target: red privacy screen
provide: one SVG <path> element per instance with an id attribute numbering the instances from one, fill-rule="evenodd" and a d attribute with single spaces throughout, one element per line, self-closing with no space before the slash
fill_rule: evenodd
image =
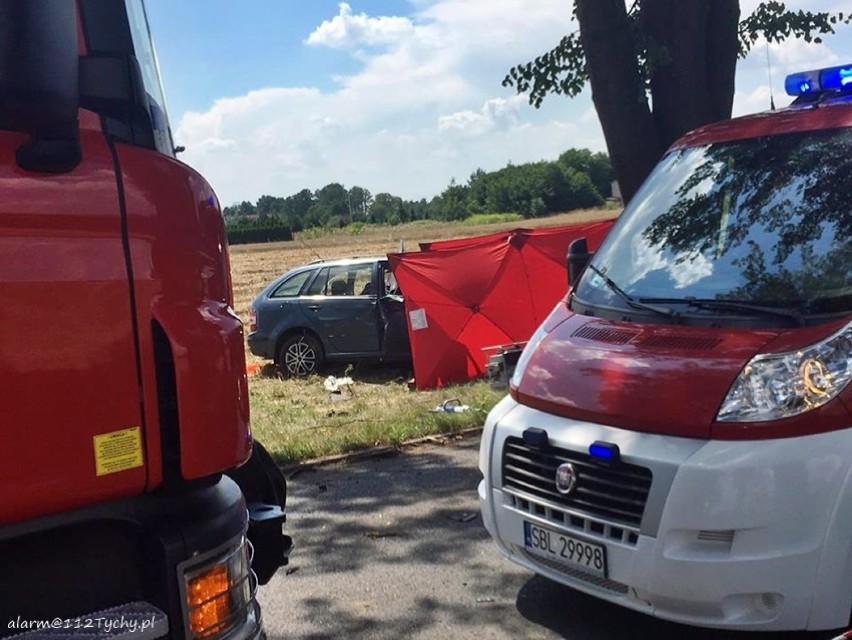
<path id="1" fill-rule="evenodd" d="M 476 237 L 421 244 L 421 252 L 389 254 L 390 263 L 405 299 L 416 384 L 418 389 L 438 387 L 454 382 L 460 382 L 484 375 L 487 358 L 500 346 L 525 342 L 567 291 L 566 257 L 568 245 L 576 238 L 586 237 L 590 252 L 596 249 L 614 222 L 610 221 L 533 230 L 520 229 Z"/>

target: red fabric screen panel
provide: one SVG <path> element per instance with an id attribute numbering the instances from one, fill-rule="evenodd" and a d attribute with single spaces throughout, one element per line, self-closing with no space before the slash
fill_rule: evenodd
<path id="1" fill-rule="evenodd" d="M 565 261 L 568 246 L 573 239 L 586 236 L 591 251 L 597 247 L 613 222 L 605 222 L 535 230 L 522 229 L 477 237 L 421 244 L 426 249 L 420 252 L 388 255 L 390 262 L 405 300 L 417 389 L 424 389 L 467 380 L 484 375 L 490 347 L 525 342 L 567 291 L 567 273 Z"/>

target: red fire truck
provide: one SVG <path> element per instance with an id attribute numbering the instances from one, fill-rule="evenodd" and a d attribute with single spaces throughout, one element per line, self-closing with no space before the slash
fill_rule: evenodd
<path id="1" fill-rule="evenodd" d="M 286 561 L 291 539 L 282 533 L 286 487 L 280 472 L 250 434 L 242 325 L 233 310 L 227 246 L 218 201 L 208 182 L 176 158 L 143 1 L 139 0 L 0 0 L 0 432 L 0 636 L 49 632 L 51 637 L 104 637 L 132 631 L 134 638 L 254 638 L 263 634 L 255 592 Z"/>
<path id="2" fill-rule="evenodd" d="M 797 97 L 789 108 L 713 124 L 686 135 L 671 148 L 623 212 L 596 253 L 589 257 L 580 241 L 569 248 L 570 292 L 533 336 L 517 363 L 507 396 L 489 415 L 481 443 L 479 496 L 485 524 L 503 554 L 529 569 L 588 594 L 668 620 L 709 627 L 766 631 L 841 628 L 848 623 L 852 599 L 852 64 L 788 76 L 787 91 Z"/>

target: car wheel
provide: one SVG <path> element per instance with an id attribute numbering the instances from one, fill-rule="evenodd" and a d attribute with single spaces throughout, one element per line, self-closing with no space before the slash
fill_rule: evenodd
<path id="1" fill-rule="evenodd" d="M 323 360 L 322 348 L 315 339 L 307 335 L 297 335 L 286 339 L 280 348 L 278 362 L 283 374 L 289 377 L 305 377 L 314 373 L 321 367 Z"/>

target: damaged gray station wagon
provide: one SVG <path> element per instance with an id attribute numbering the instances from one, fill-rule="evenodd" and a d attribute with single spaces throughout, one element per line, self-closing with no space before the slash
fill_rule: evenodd
<path id="1" fill-rule="evenodd" d="M 386 258 L 355 258 L 333 261 L 318 261 L 294 269 L 276 279 L 255 298 L 250 309 L 250 331 L 247 337 L 249 349 L 254 355 L 273 360 L 286 376 L 306 376 L 316 372 L 326 363 L 379 362 L 408 363 L 411 357 L 403 300 Z"/>

